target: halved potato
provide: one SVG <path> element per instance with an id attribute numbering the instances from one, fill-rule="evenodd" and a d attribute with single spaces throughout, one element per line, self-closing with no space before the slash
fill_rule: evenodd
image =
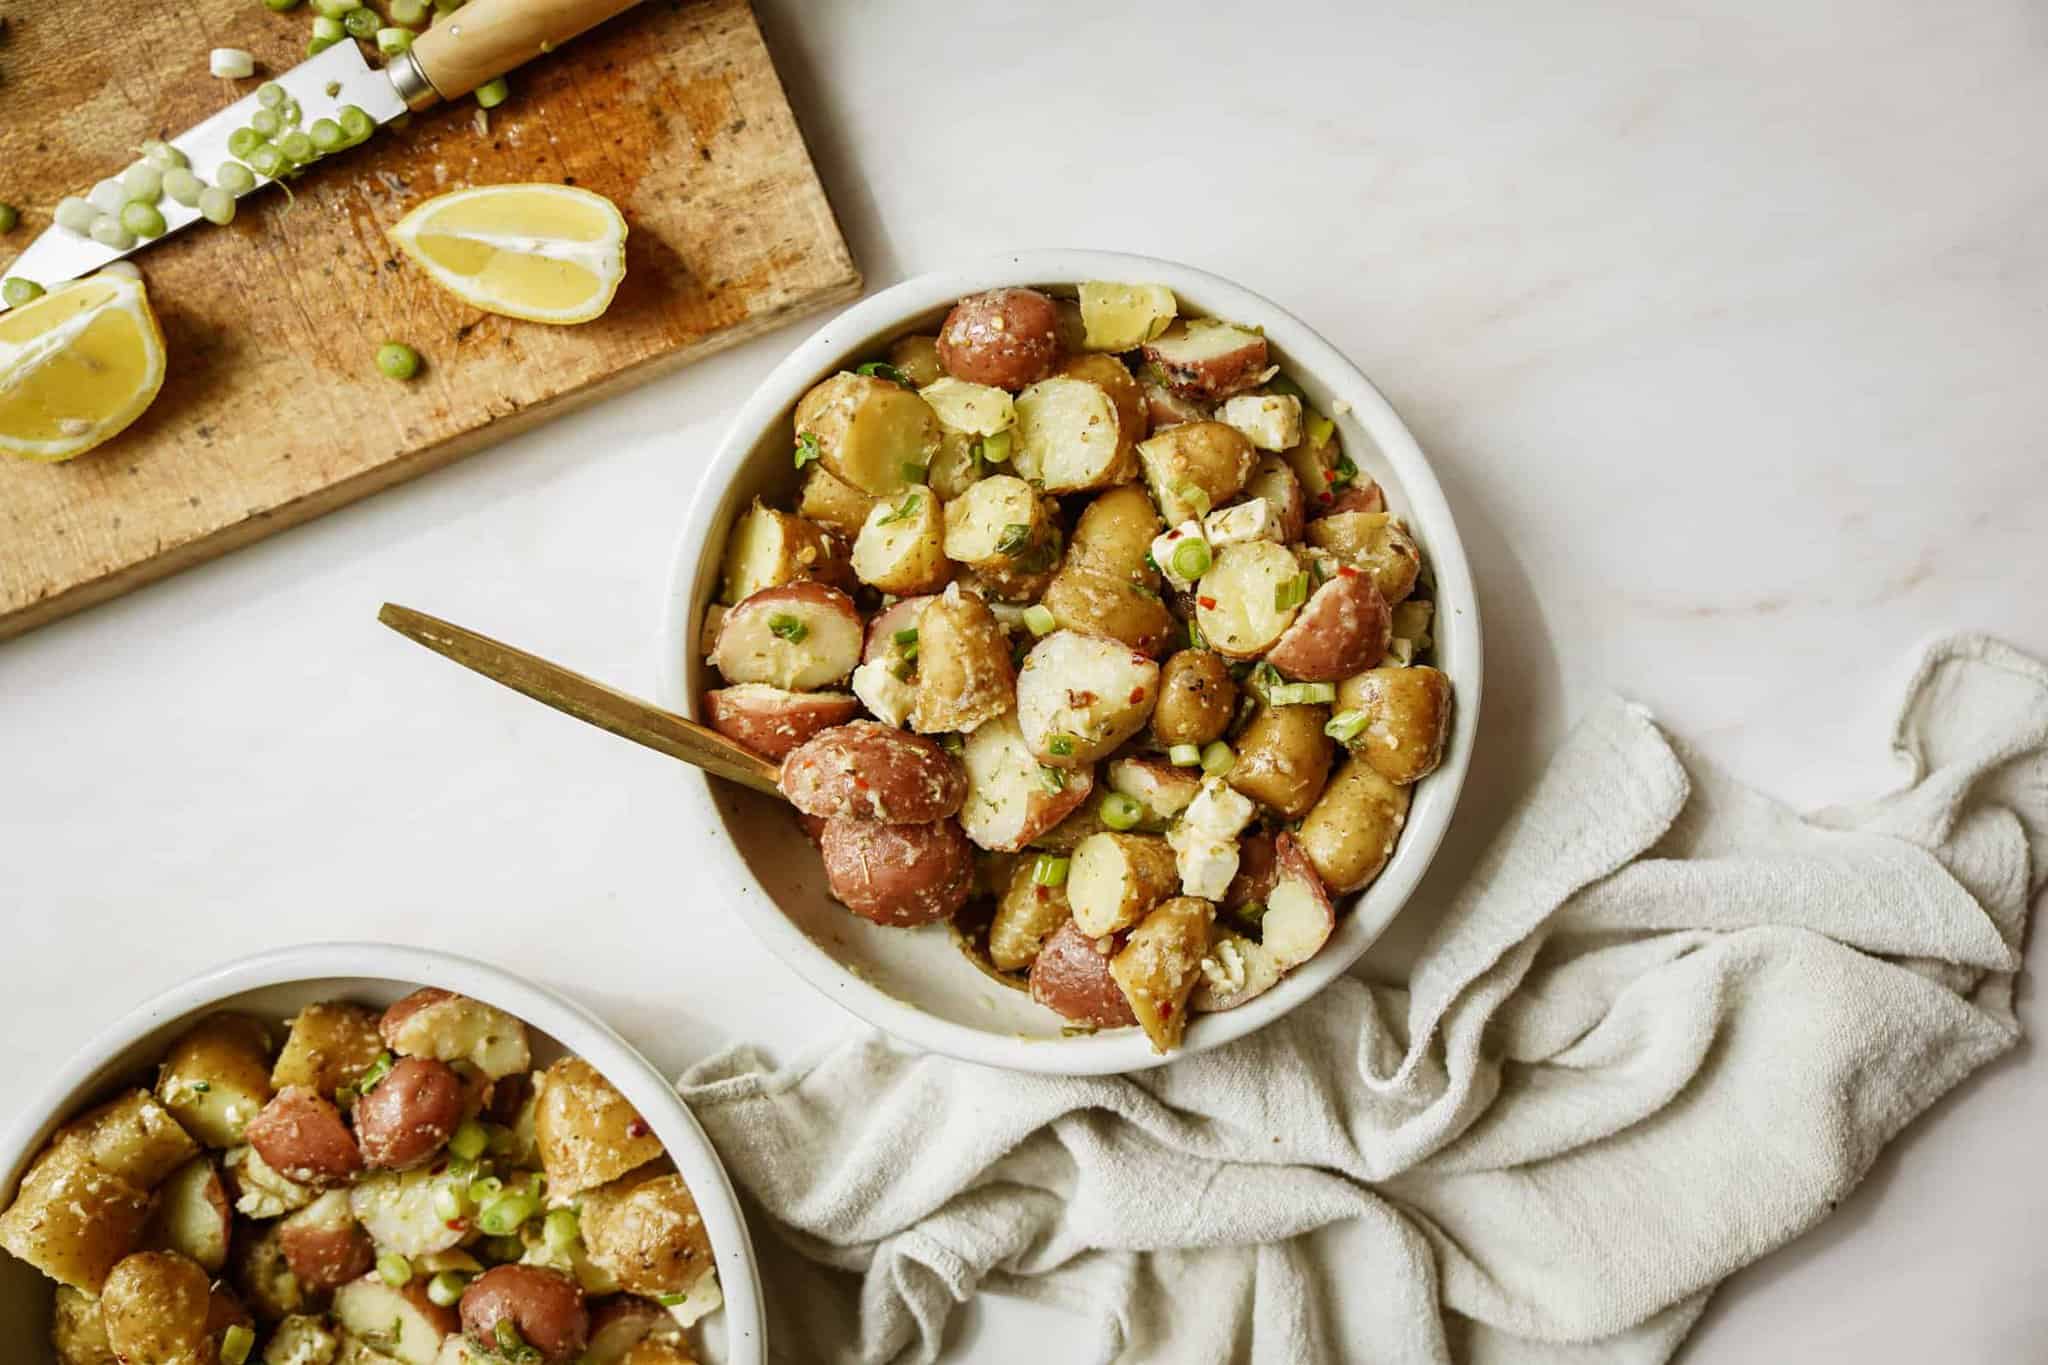
<path id="1" fill-rule="evenodd" d="M 1246 497 L 1263 499 L 1273 508 L 1279 523 L 1279 539 L 1290 544 L 1301 539 L 1306 525 L 1307 501 L 1299 479 L 1292 467 L 1277 455 L 1266 454 L 1259 459 L 1245 488 Z"/>
<path id="2" fill-rule="evenodd" d="M 156 1204 L 142 1237 L 144 1248 L 177 1251 L 210 1272 L 219 1272 L 226 1263 L 233 1215 L 222 1180 L 211 1158 L 201 1154 L 174 1171 L 158 1190 Z"/>
<path id="3" fill-rule="evenodd" d="M 1201 979 L 1200 964 L 1207 953 L 1216 910 L 1209 901 L 1182 895 L 1165 901 L 1149 912 L 1109 963 L 1109 974 L 1123 992 L 1136 1019 L 1157 1052 L 1165 1053 L 1178 1045 L 1186 1027 L 1187 1002 Z"/>
<path id="4" fill-rule="evenodd" d="M 879 377 L 842 372 L 828 378 L 806 393 L 797 406 L 794 425 L 800 439 L 807 434 L 815 439 L 823 467 L 839 479 L 866 494 L 892 498 L 908 484 L 922 480 L 925 469 L 940 450 L 941 426 L 935 413 L 916 392 Z"/>
<path id="5" fill-rule="evenodd" d="M 750 683 L 706 692 L 706 716 L 712 728 L 768 759 L 777 760 L 819 732 L 850 721 L 859 715 L 861 701 L 853 694 L 838 692 L 792 692 L 762 684 Z"/>
<path id="6" fill-rule="evenodd" d="M 59 1285 L 56 1290 L 50 1339 L 59 1365 L 120 1365 L 108 1342 L 100 1302 L 96 1297 L 66 1285 Z"/>
<path id="7" fill-rule="evenodd" d="M 945 508 L 943 546 L 945 556 L 982 572 L 999 571 L 1043 572 L 1057 556 L 1058 536 L 1056 505 L 1036 492 L 1023 479 L 1001 473 L 977 481 L 963 495 Z"/>
<path id="8" fill-rule="evenodd" d="M 1141 755 L 1115 759 L 1107 765 L 1106 778 L 1111 789 L 1135 800 L 1143 807 L 1146 820 L 1155 824 L 1170 821 L 1184 810 L 1200 790 L 1201 769 L 1174 765 L 1162 758 Z"/>
<path id="9" fill-rule="evenodd" d="M 305 1208 L 292 1213 L 277 1224 L 278 1247 L 302 1289 L 323 1295 L 370 1272 L 377 1256 L 369 1236 L 352 1212 L 349 1192 L 337 1189 L 326 1193 Z"/>
<path id="10" fill-rule="evenodd" d="M 1188 398 L 1214 403 L 1257 387 L 1270 376 L 1267 345 L 1263 334 L 1217 319 L 1178 320 L 1142 348 L 1146 360 L 1159 369 L 1169 387 Z"/>
<path id="11" fill-rule="evenodd" d="M 210 1147 L 224 1149 L 240 1143 L 244 1129 L 271 1097 L 269 1035 L 262 1022 L 244 1014 L 222 1013 L 204 1018 L 169 1047 L 161 1064 L 156 1093 L 184 1129 Z"/>
<path id="12" fill-rule="evenodd" d="M 1338 682 L 1374 665 L 1385 655 L 1391 635 L 1391 611 L 1371 578 L 1362 571 L 1346 565 L 1314 591 L 1295 619 L 1266 653 L 1266 661 L 1288 678 L 1303 681 Z"/>
<path id="13" fill-rule="evenodd" d="M 927 487 L 918 486 L 876 504 L 855 541 L 852 554 L 853 570 L 860 581 L 883 592 L 904 595 L 936 592 L 953 574 L 943 548 L 944 523 L 940 498 Z"/>
<path id="14" fill-rule="evenodd" d="M 380 1020 L 379 1031 L 390 1048 L 401 1056 L 420 1057 L 448 1063 L 465 1062 L 493 1080 L 524 1072 L 531 1064 L 529 1037 L 523 1020 L 486 1002 L 437 988 L 421 988 L 389 1006 Z"/>
<path id="15" fill-rule="evenodd" d="M 540 1075 L 533 1123 L 536 1142 L 552 1199 L 565 1199 L 631 1172 L 662 1155 L 662 1143 L 625 1097 L 598 1070 L 578 1057 L 559 1059 Z"/>
<path id="16" fill-rule="evenodd" d="M 1152 713 L 1159 694 L 1159 665 L 1121 642 L 1059 629 L 1041 640 L 1029 651 L 1017 676 L 1017 720 L 1023 736 L 1040 762 L 1058 768 L 1085 768 L 1142 729 Z"/>
<path id="17" fill-rule="evenodd" d="M 1034 877 L 1035 858 L 1018 859 L 1008 877 L 989 928 L 988 949 L 991 962 L 1000 970 L 1014 972 L 1030 967 L 1046 941 L 1072 915 L 1065 886 L 1045 886 Z"/>
<path id="18" fill-rule="evenodd" d="M 1089 568 L 1108 576 L 1135 582 L 1156 594 L 1160 581 L 1156 570 L 1147 562 L 1151 544 L 1164 526 L 1146 491 L 1137 487 L 1119 487 L 1103 492 L 1092 499 L 1076 521 L 1068 561 L 1072 566 Z"/>
<path id="19" fill-rule="evenodd" d="M 364 1158 L 356 1139 L 334 1102 L 305 1087 L 288 1087 L 274 1096 L 245 1128 L 246 1141 L 270 1168 L 294 1183 L 323 1188 L 343 1183 L 364 1168 Z"/>
<path id="20" fill-rule="evenodd" d="M 711 661 L 729 683 L 762 683 L 791 691 L 814 691 L 845 680 L 859 660 L 863 633 L 859 613 L 846 593 L 818 583 L 806 582 L 766 589 L 737 604 L 727 614 Z"/>
<path id="21" fill-rule="evenodd" d="M 1315 519 L 1306 527 L 1309 543 L 1333 553 L 1343 562 L 1368 574 L 1389 606 L 1403 602 L 1412 592 L 1421 570 L 1420 549 L 1401 522 L 1384 513 L 1347 512 Z"/>
<path id="22" fill-rule="evenodd" d="M 873 721 L 857 720 L 818 735 L 785 757 L 779 779 L 782 792 L 799 811 L 821 817 L 851 816 L 887 823 L 924 823 L 944 819 L 959 811 L 972 783 L 961 764 L 935 742 Z"/>
<path id="23" fill-rule="evenodd" d="M 1234 746 L 1237 757 L 1225 779 L 1232 788 L 1291 820 L 1303 817 L 1321 796 L 1329 775 L 1334 746 L 1324 729 L 1330 715 L 1328 707 L 1314 704 L 1271 706 L 1261 704 L 1238 737 Z"/>
<path id="24" fill-rule="evenodd" d="M 728 604 L 737 603 L 761 589 L 808 579 L 831 579 L 844 573 L 843 548 L 816 524 L 794 514 L 776 510 L 757 498 L 729 531 L 723 558 L 720 600 Z"/>
<path id="25" fill-rule="evenodd" d="M 1447 677 L 1435 668 L 1417 665 L 1407 667 L 1375 668 L 1348 679 L 1338 687 L 1338 709 L 1364 716 L 1365 725 L 1348 744 L 1352 751 L 1395 785 L 1408 785 L 1433 772 L 1440 762 L 1450 720 L 1451 690 Z"/>
<path id="26" fill-rule="evenodd" d="M 1166 649 L 1178 632 L 1178 624 L 1158 591 L 1132 576 L 1115 576 L 1072 562 L 1072 555 L 1045 587 L 1041 602 L 1061 629 L 1112 639 L 1144 654 L 1155 655 Z"/>
<path id="27" fill-rule="evenodd" d="M 1265 913 L 1260 919 L 1260 942 L 1282 973 L 1305 962 L 1317 954 L 1334 932 L 1335 914 L 1331 897 L 1298 840 L 1285 830 L 1275 837 L 1276 881 L 1268 896 Z"/>
<path id="28" fill-rule="evenodd" d="M 331 1098 L 337 1089 L 354 1083 L 386 1047 L 377 1029 L 378 1013 L 365 1007 L 343 1002 L 320 1002 L 304 1006 L 290 1023 L 286 1040 L 270 1075 L 274 1091 L 297 1085 Z"/>
<path id="29" fill-rule="evenodd" d="M 80 1136 L 48 1146 L 30 1167 L 12 1204 L 0 1216 L 0 1247 L 57 1282 L 97 1295 L 112 1268 L 139 1245 L 151 1206 L 148 1193 L 92 1164 L 87 1143 Z"/>
<path id="30" fill-rule="evenodd" d="M 1070 356 L 1060 364 L 1058 375 L 1095 384 L 1110 397 L 1118 418 L 1119 464 L 1126 482 L 1136 477 L 1137 467 L 1135 445 L 1148 437 L 1150 427 L 1148 407 L 1142 387 L 1123 362 L 1111 355 L 1093 353 Z"/>
<path id="31" fill-rule="evenodd" d="M 395 1287 L 373 1273 L 343 1285 L 334 1292 L 333 1314 L 346 1336 L 365 1343 L 404 1365 L 433 1365 L 445 1341 L 460 1329 L 460 1321 L 455 1309 L 434 1304 L 427 1295 L 426 1282 L 416 1279 L 402 1287 Z"/>
<path id="32" fill-rule="evenodd" d="M 1175 425 L 1141 442 L 1137 450 L 1151 494 L 1166 522 L 1173 525 L 1201 517 L 1242 493 L 1257 464 L 1258 452 L 1240 431 L 1218 421 L 1197 421 Z"/>
<path id="33" fill-rule="evenodd" d="M 66 1124 L 50 1139 L 53 1145 L 76 1136 L 85 1142 L 88 1160 L 95 1166 L 147 1192 L 200 1152 L 198 1145 L 149 1091 L 131 1090 Z"/>
<path id="34" fill-rule="evenodd" d="M 507 1365 L 587 1365 L 583 1352 L 589 1339 L 590 1317 L 584 1293 L 571 1276 L 555 1268 L 521 1264 L 495 1266 L 466 1286 L 460 1301 L 461 1325 L 465 1340 L 494 1343 L 508 1337 L 526 1348 L 512 1353 Z"/>
<path id="35" fill-rule="evenodd" d="M 370 1175 L 348 1191 L 351 1212 L 379 1247 L 414 1259 L 455 1248 L 474 1233 L 468 1220 L 450 1220 L 436 1210 L 436 1202 L 444 1188 L 459 1195 L 465 1192 L 471 1178 L 423 1168 L 402 1172 L 382 1172 Z"/>
<path id="36" fill-rule="evenodd" d="M 1045 941 L 1030 969 L 1030 988 L 1033 999 L 1069 1020 L 1102 1028 L 1124 1027 L 1137 1022 L 1126 994 L 1110 973 L 1113 939 L 1091 939 L 1069 920 L 1058 927 Z"/>
<path id="37" fill-rule="evenodd" d="M 1093 281 L 1078 285 L 1078 302 L 1084 330 L 1083 344 L 1092 352 L 1120 352 L 1133 350 L 1160 336 L 1172 324 L 1178 313 L 1178 302 L 1169 287 L 1158 284 L 1127 284 Z"/>
<path id="38" fill-rule="evenodd" d="M 1098 938 L 1133 926 L 1162 900 L 1177 892 L 1180 880 L 1174 851 L 1163 839 L 1148 835 L 1104 832 L 1082 841 L 1072 853 L 1066 888 L 1075 924 L 1087 935 Z"/>
<path id="39" fill-rule="evenodd" d="M 582 1236 L 593 1262 L 610 1271 L 626 1291 L 653 1295 L 680 1294 L 690 1290 L 714 1262 L 711 1245 L 693 1197 L 681 1177 L 664 1163 L 645 1167 L 585 1194 L 581 1217 Z"/>
<path id="40" fill-rule="evenodd" d="M 1299 609 L 1288 590 L 1300 580 L 1301 600 L 1307 600 L 1305 574 L 1290 551 L 1272 541 L 1252 541 L 1223 547 L 1196 588 L 1197 622 L 1207 643 L 1215 652 L 1239 659 L 1256 658 L 1272 648 L 1294 621 Z"/>
<path id="41" fill-rule="evenodd" d="M 933 593 L 902 598 L 883 608 L 870 619 L 867 629 L 862 658 L 864 662 L 879 662 L 894 663 L 904 660 L 909 645 L 896 641 L 898 632 L 916 628 L 925 606 L 938 599 Z"/>
<path id="42" fill-rule="evenodd" d="M 820 850 L 832 895 L 850 910 L 871 922 L 891 927 L 912 927 L 949 918 L 967 901 L 974 882 L 973 848 L 957 822 L 949 819 L 916 824 L 886 824 L 851 816 L 838 816 L 826 821 L 820 840 Z"/>
<path id="43" fill-rule="evenodd" d="M 1032 385 L 1017 397 L 1012 463 L 1019 475 L 1055 494 L 1107 487 L 1129 480 L 1136 472 L 1130 457 L 1134 445 L 1124 431 L 1112 396 L 1097 384 L 1078 378 L 1056 375 Z"/>
<path id="44" fill-rule="evenodd" d="M 913 334 L 897 338 L 888 349 L 888 363 L 913 384 L 921 389 L 939 379 L 943 374 L 938 355 L 936 335 Z"/>
<path id="45" fill-rule="evenodd" d="M 1297 835 L 1302 850 L 1324 884 L 1335 893 L 1355 891 L 1375 878 L 1390 859 L 1407 815 L 1412 787 L 1392 784 L 1363 759 L 1353 756 L 1341 762 L 1320 797 L 1303 821 Z"/>
<path id="46" fill-rule="evenodd" d="M 919 679 L 912 725 L 920 733 L 966 732 L 1013 709 L 1016 687 L 1007 635 L 979 596 L 961 592 L 956 585 L 929 603 L 920 614 L 917 639 Z"/>
<path id="47" fill-rule="evenodd" d="M 920 396 L 929 404 L 943 426 L 951 431 L 973 436 L 990 436 L 1010 429 L 1016 422 L 1015 399 L 1003 389 L 947 376 L 919 387 Z"/>
<path id="48" fill-rule="evenodd" d="M 1010 853 L 1022 848 L 1062 821 L 1086 800 L 1093 787 L 1093 775 L 1086 770 L 1068 771 L 1043 767 L 1026 742 L 1014 711 L 980 725 L 966 738 L 962 759 L 966 779 L 965 796 L 959 808 L 960 823 L 970 840 L 981 848 Z"/>
<path id="49" fill-rule="evenodd" d="M 858 535 L 877 499 L 874 495 L 854 487 L 830 472 L 820 463 L 809 467 L 799 494 L 797 513 L 814 523 L 829 528 L 848 540 Z"/>

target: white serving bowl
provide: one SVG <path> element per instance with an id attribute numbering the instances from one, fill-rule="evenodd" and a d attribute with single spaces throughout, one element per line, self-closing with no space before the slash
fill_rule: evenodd
<path id="1" fill-rule="evenodd" d="M 181 1030 L 205 1014 L 226 1008 L 282 1021 L 315 1001 L 341 999 L 386 1006 L 421 986 L 439 987 L 493 1004 L 528 1023 L 538 1065 L 567 1053 L 582 1056 L 626 1096 L 660 1139 L 695 1198 L 713 1247 L 725 1306 L 698 1325 L 710 1359 L 722 1365 L 762 1365 L 766 1360 L 764 1304 L 754 1255 L 734 1191 L 708 1138 L 668 1083 L 637 1051 L 588 1011 L 547 989 L 475 960 L 440 952 L 375 943 L 317 943 L 273 951 L 222 965 L 142 1005 L 85 1045 L 41 1093 L 9 1107 L 14 1117 L 0 1143 L 0 1207 L 11 1201 L 19 1181 L 56 1126 L 125 1085 L 151 1083 L 162 1052 Z M 54 1284 L 32 1268 L 0 1251 L 0 1340 L 10 1347 L 0 1357 L 14 1363 L 52 1360 L 47 1343 Z"/>
<path id="2" fill-rule="evenodd" d="M 1384 486 L 1391 510 L 1405 517 L 1435 578 L 1437 603 L 1436 662 L 1452 681 L 1456 706 L 1442 765 L 1419 785 L 1395 854 L 1376 882 L 1353 898 L 1324 950 L 1263 995 L 1231 1011 L 1194 1017 L 1180 1051 L 1198 1052 L 1244 1035 L 1292 1010 L 1353 964 L 1397 914 L 1423 875 L 1453 816 L 1477 728 L 1482 662 L 1476 592 L 1453 518 L 1427 461 L 1396 413 L 1366 377 L 1302 321 L 1255 293 L 1197 269 L 1149 257 L 1089 251 L 1035 249 L 918 277 L 881 291 L 828 322 L 786 358 L 744 404 L 706 470 L 680 538 L 660 630 L 659 701 L 702 720 L 702 695 L 714 682 L 697 646 L 704 609 L 715 597 L 726 532 L 755 495 L 788 501 L 797 487 L 791 419 L 798 397 L 829 373 L 881 355 L 888 341 L 909 332 L 934 332 L 954 300 L 1001 285 L 1062 289 L 1090 279 L 1164 283 L 1173 289 L 1185 311 L 1262 327 L 1276 362 L 1338 426 L 1346 452 Z M 715 834 L 710 869 L 732 908 L 776 955 L 822 992 L 864 1020 L 916 1046 L 991 1065 L 1055 1074 L 1108 1074 L 1164 1063 L 1136 1028 L 1066 1037 L 1059 1017 L 971 966 L 944 924 L 911 930 L 875 927 L 830 899 L 820 859 L 785 807 L 767 797 L 695 774 L 686 777 L 692 815 Z"/>

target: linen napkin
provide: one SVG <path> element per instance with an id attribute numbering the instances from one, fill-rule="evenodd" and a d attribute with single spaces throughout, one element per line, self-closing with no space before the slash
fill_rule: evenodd
<path id="1" fill-rule="evenodd" d="M 1097 1323 L 1096 1360 L 1647 1365 L 1670 1357 L 1718 1281 L 1822 1219 L 1904 1124 L 2019 1037 L 2010 995 L 2029 907 L 2048 877 L 2048 667 L 1995 641 L 1963 636 L 1927 650 L 1891 736 L 1909 780 L 1892 796 L 1802 817 L 1722 775 L 1625 702 L 1601 704 L 1573 732 L 1450 905 L 1405 910 L 1440 917 L 1405 991 L 1343 979 L 1258 1035 L 1132 1078 L 1038 1078 L 905 1051 L 870 1035 L 783 1070 L 744 1046 L 693 1069 L 682 1088 L 752 1205 L 780 1361 L 926 1362 L 940 1358 L 949 1314 L 985 1284 L 1062 1303 Z"/>

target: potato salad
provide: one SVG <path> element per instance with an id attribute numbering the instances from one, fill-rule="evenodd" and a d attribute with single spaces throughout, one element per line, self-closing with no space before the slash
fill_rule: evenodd
<path id="1" fill-rule="evenodd" d="M 1081 1028 L 1140 1027 L 1161 1052 L 1177 1046 L 1191 1011 L 1226 1010 L 1254 998 L 1324 946 L 1343 896 L 1369 885 L 1391 858 L 1414 786 L 1439 765 L 1451 715 L 1451 680 L 1430 664 L 1433 603 L 1422 549 L 1253 327 L 1187 315 L 1162 285 L 1088 282 L 1066 297 L 1020 287 L 959 299 L 934 334 L 909 335 L 806 392 L 792 414 L 793 490 L 782 506 L 757 499 L 731 529 L 702 647 L 723 683 L 704 698 L 711 725 L 780 765 L 780 786 L 820 848 L 831 893 L 856 914 L 889 927 L 951 922 L 979 965 Z"/>
<path id="2" fill-rule="evenodd" d="M 12 1205 L 0 1214 L 0 1247 L 55 1281 L 52 1341 L 60 1365 L 693 1365 L 688 1328 L 721 1304 L 711 1248 L 692 1196 L 649 1127 L 605 1077 L 574 1056 L 535 1071 L 523 1022 L 476 999 L 425 988 L 380 1011 L 341 1001 L 308 1005 L 281 1029 L 255 1016 L 225 1012 L 204 1018 L 169 1046 L 151 1089 L 132 1088 L 60 1128 L 30 1168 Z"/>

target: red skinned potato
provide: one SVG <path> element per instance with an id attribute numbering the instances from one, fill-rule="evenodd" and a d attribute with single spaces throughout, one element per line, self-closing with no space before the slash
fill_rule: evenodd
<path id="1" fill-rule="evenodd" d="M 1165 332 L 1142 348 L 1145 359 L 1156 366 L 1173 392 L 1187 399 L 1213 404 L 1256 387 L 1266 379 L 1269 366 L 1266 339 L 1257 332 L 1215 319 L 1180 320 L 1172 324 Z"/>
<path id="2" fill-rule="evenodd" d="M 902 647 L 895 644 L 894 637 L 900 631 L 918 627 L 921 614 L 925 606 L 936 599 L 936 594 L 923 594 L 900 599 L 874 615 L 868 625 L 861 662 L 875 662 L 885 660 L 900 652 Z"/>
<path id="3" fill-rule="evenodd" d="M 832 894 L 856 914 L 875 923 L 893 927 L 909 927 L 947 919 L 964 904 L 974 883 L 973 847 L 957 823 L 950 819 L 918 824 L 887 824 L 841 815 L 826 822 L 820 846 Z"/>
<path id="4" fill-rule="evenodd" d="M 706 716 L 713 729 L 770 760 L 780 760 L 791 750 L 822 731 L 849 722 L 858 716 L 861 704 L 852 694 L 840 692 L 792 692 L 756 682 L 706 692 Z"/>
<path id="5" fill-rule="evenodd" d="M 920 733 L 968 732 L 1012 709 L 1017 692 L 1008 638 L 986 603 L 979 596 L 953 588 L 927 604 L 918 618 L 918 683 L 911 727 Z"/>
<path id="6" fill-rule="evenodd" d="M 446 1062 L 409 1056 L 398 1061 L 384 1078 L 357 1100 L 354 1110 L 357 1143 L 367 1165 L 378 1170 L 407 1170 L 426 1163 L 444 1146 L 464 1117 L 465 1095 L 462 1080 Z"/>
<path id="7" fill-rule="evenodd" d="M 247 1126 L 245 1134 L 248 1143 L 274 1171 L 299 1184 L 325 1186 L 341 1184 L 363 1168 L 363 1156 L 335 1104 L 308 1088 L 293 1086 L 279 1092 Z"/>
<path id="8" fill-rule="evenodd" d="M 418 1056 L 446 1062 L 463 1061 L 493 1080 L 524 1072 L 532 1063 L 525 1025 L 521 1020 L 486 1003 L 432 986 L 417 990 L 388 1007 L 379 1023 L 380 1034 L 392 1050 L 401 1056 Z"/>
<path id="9" fill-rule="evenodd" d="M 1354 513 L 1378 514 L 1386 511 L 1384 491 L 1374 480 L 1361 475 L 1358 481 L 1335 493 L 1326 493 L 1317 501 L 1316 512 L 1317 517 Z M 1299 536 L 1289 536 L 1290 541 Z"/>
<path id="10" fill-rule="evenodd" d="M 336 1189 L 277 1223 L 277 1245 L 302 1291 L 323 1295 L 369 1273 L 375 1264 L 375 1250 L 367 1231 L 353 1218 L 348 1193 Z"/>
<path id="11" fill-rule="evenodd" d="M 857 720 L 824 732 L 794 749 L 783 761 L 779 783 L 784 796 L 803 813 L 825 817 L 850 816 L 886 823 L 920 824 L 946 819 L 959 811 L 968 786 L 961 764 L 934 741 L 873 721 Z"/>
<path id="12" fill-rule="evenodd" d="M 1142 385 L 1150 427 L 1154 431 L 1182 423 L 1213 420 L 1214 412 L 1212 408 L 1175 393 L 1162 384 L 1148 382 Z"/>
<path id="13" fill-rule="evenodd" d="M 1061 354 L 1057 310 L 1051 298 L 1027 288 L 1003 288 L 963 298 L 950 310 L 941 327 L 937 347 L 938 359 L 949 376 L 1015 392 L 1050 375 Z"/>
<path id="14" fill-rule="evenodd" d="M 863 634 L 860 616 L 851 598 L 837 589 L 817 582 L 801 582 L 765 589 L 736 604 L 724 617 L 711 661 L 729 684 L 761 683 L 791 691 L 814 691 L 844 680 L 860 660 Z"/>
<path id="15" fill-rule="evenodd" d="M 1299 478 L 1292 467 L 1278 455 L 1266 454 L 1261 456 L 1245 489 L 1246 498 L 1263 498 L 1273 507 L 1280 523 L 1281 539 L 1288 543 L 1299 541 L 1303 536 L 1307 514 L 1307 500 Z"/>
<path id="16" fill-rule="evenodd" d="M 209 1272 L 220 1272 L 227 1260 L 233 1212 L 222 1180 L 210 1157 L 199 1156 L 174 1171 L 157 1191 L 155 1207 L 143 1235 L 144 1248 L 172 1250 L 187 1257 Z"/>
<path id="17" fill-rule="evenodd" d="M 1294 835 L 1283 831 L 1275 838 L 1276 880 L 1266 900 L 1267 910 L 1260 922 L 1260 942 L 1283 972 L 1309 960 L 1318 953 L 1334 931 L 1335 912 L 1327 889 Z"/>
<path id="18" fill-rule="evenodd" d="M 333 1312 L 346 1340 L 378 1342 L 388 1358 L 405 1364 L 436 1361 L 446 1341 L 462 1326 L 458 1314 L 451 1308 L 434 1304 L 427 1294 L 427 1280 L 418 1277 L 402 1287 L 394 1287 L 373 1273 L 343 1285 L 334 1292 Z M 355 1365 L 356 1357 L 345 1354 L 339 1359 Z M 376 1360 L 376 1356 L 365 1356 L 365 1363 Z"/>
<path id="19" fill-rule="evenodd" d="M 1065 1018 L 1103 1028 L 1125 1027 L 1138 1022 L 1123 991 L 1110 974 L 1111 952 L 1089 937 L 1069 920 L 1046 939 L 1030 970 L 1031 997 Z"/>
<path id="20" fill-rule="evenodd" d="M 959 814 L 964 833 L 980 848 L 1001 852 L 1018 851 L 1061 822 L 1084 803 L 1093 789 L 1093 773 L 1087 769 L 1061 770 L 1043 768 L 1025 740 L 1014 712 L 984 723 L 966 737 L 962 760 L 966 786 Z"/>
<path id="21" fill-rule="evenodd" d="M 583 1292 L 572 1278 L 552 1269 L 522 1265 L 501 1265 L 485 1272 L 469 1285 L 460 1299 L 460 1325 L 466 1336 L 485 1342 L 495 1342 L 498 1322 L 509 1321 L 545 1365 L 569 1365 L 589 1344 L 590 1318 Z"/>
<path id="22" fill-rule="evenodd" d="M 1385 654 L 1391 634 L 1391 609 L 1369 576 L 1345 565 L 1336 576 L 1323 583 L 1267 652 L 1266 661 L 1292 681 L 1339 682 L 1375 665 Z"/>
<path id="23" fill-rule="evenodd" d="M 1237 911 L 1251 904 L 1266 905 L 1278 878 L 1278 863 L 1275 837 L 1266 831 L 1253 831 L 1245 834 L 1238 842 L 1239 868 L 1226 893 L 1222 904 L 1226 910 Z"/>

